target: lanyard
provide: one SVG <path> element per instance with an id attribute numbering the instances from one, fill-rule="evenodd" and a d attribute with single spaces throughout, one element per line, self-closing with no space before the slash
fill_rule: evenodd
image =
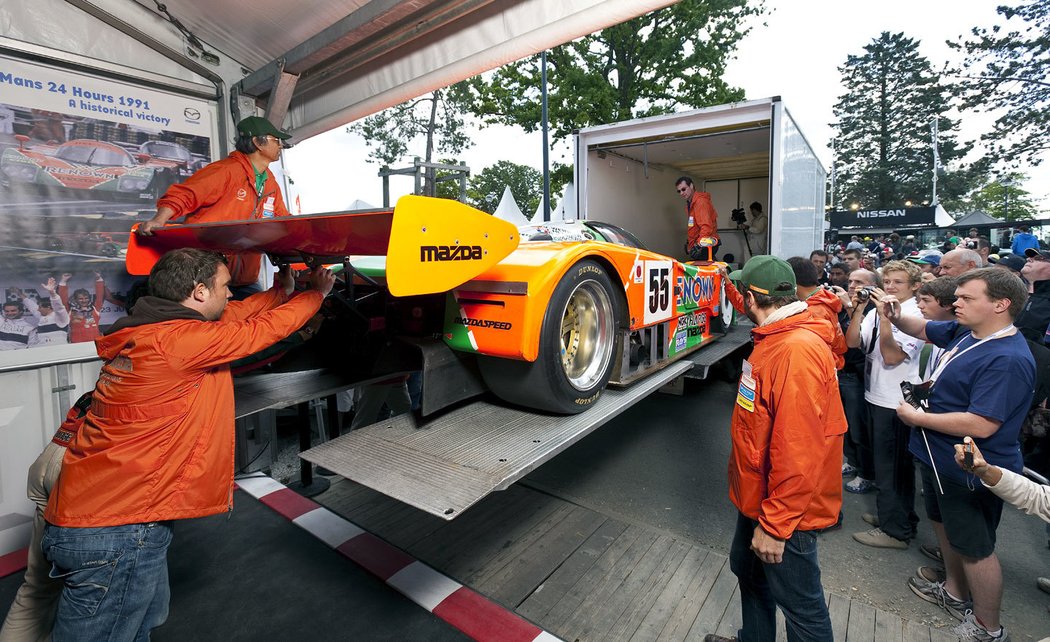
<path id="1" fill-rule="evenodd" d="M 1015 325 L 1011 324 L 965 348 L 960 352 L 958 350 L 962 343 L 965 337 L 950 351 L 939 358 L 938 363 L 933 372 L 930 379 L 931 384 L 937 380 L 949 363 L 958 357 L 986 342 L 1001 337 L 1011 330 L 1015 329 Z"/>

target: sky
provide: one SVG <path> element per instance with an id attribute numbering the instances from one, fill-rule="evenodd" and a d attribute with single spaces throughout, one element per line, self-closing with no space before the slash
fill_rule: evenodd
<path id="1" fill-rule="evenodd" d="M 752 23 L 752 31 L 742 41 L 724 76 L 730 85 L 744 88 L 748 99 L 779 96 L 827 169 L 831 167 L 832 107 L 843 92 L 838 69 L 850 54 L 863 55 L 863 48 L 883 31 L 900 32 L 920 42 L 919 51 L 938 70 L 946 60 L 957 61 L 960 56 L 945 44 L 946 40 L 960 41 L 974 27 L 1003 23 L 995 10 L 1002 0 L 882 0 L 878 2 L 855 0 L 766 0 L 771 12 Z M 382 205 L 382 181 L 377 175 L 378 165 L 366 162 L 367 148 L 360 136 L 340 128 L 301 142 L 286 153 L 286 165 L 298 191 L 304 214 L 346 209 L 357 198 L 378 207 Z M 518 128 L 492 126 L 477 130 L 476 144 L 461 155 L 474 174 L 502 159 L 541 168 L 542 142 L 539 133 L 527 134 Z M 1021 168 L 1030 178 L 1023 186 L 1030 192 L 1034 203 L 1043 210 L 1050 209 L 1050 178 L 1045 165 L 1040 168 Z M 991 116 L 968 113 L 961 119 L 961 139 L 972 140 L 991 127 Z M 411 177 L 391 177 L 391 200 L 412 191 Z M 572 155 L 568 140 L 553 147 L 551 162 L 572 163 Z"/>

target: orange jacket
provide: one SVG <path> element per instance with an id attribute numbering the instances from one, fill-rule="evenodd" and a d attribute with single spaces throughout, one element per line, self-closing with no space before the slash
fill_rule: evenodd
<path id="1" fill-rule="evenodd" d="M 814 317 L 827 320 L 834 327 L 834 336 L 831 346 L 835 361 L 836 370 L 841 370 L 845 364 L 844 355 L 848 348 L 838 318 L 839 313 L 842 309 L 842 302 L 835 294 L 821 287 L 814 291 L 805 301 Z"/>
<path id="2" fill-rule="evenodd" d="M 195 173 L 183 183 L 172 185 L 157 203 L 158 208 L 169 207 L 175 212 L 172 218 L 186 217 L 184 222 L 190 224 L 220 221 L 242 220 L 291 215 L 285 205 L 280 188 L 270 170 L 266 169 L 266 180 L 261 193 L 256 191 L 254 169 L 247 155 L 235 150 L 226 158 L 210 164 Z M 261 255 L 257 253 L 242 253 L 227 256 L 232 278 L 231 285 L 245 285 L 257 282 L 261 263 Z"/>
<path id="3" fill-rule="evenodd" d="M 732 419 L 732 449 L 729 465 L 730 498 L 741 513 L 759 522 L 766 532 L 778 538 L 787 539 L 797 530 L 814 530 L 828 527 L 836 523 L 841 507 L 841 466 L 843 437 L 846 427 L 830 345 L 834 335 L 828 325 L 806 311 L 752 330 L 755 346 L 750 358 L 751 375 L 742 375 Z"/>
<path id="4" fill-rule="evenodd" d="M 708 192 L 695 191 L 687 205 L 688 219 L 686 251 L 691 250 L 698 240 L 703 237 L 718 238 L 717 229 L 717 213 L 711 201 L 711 196 Z"/>
<path id="5" fill-rule="evenodd" d="M 95 388 L 92 406 L 64 458 L 62 474 L 51 496 L 44 516 L 50 524 L 73 527 L 95 527 L 199 517 L 231 509 L 234 465 L 234 394 L 228 363 L 267 347 L 302 326 L 320 307 L 323 296 L 312 290 L 288 300 L 279 287 L 238 302 L 230 302 L 220 321 L 209 322 L 189 308 L 151 296 L 139 299 L 131 315 L 118 321 L 111 333 L 96 340 L 97 353 L 106 361 Z"/>

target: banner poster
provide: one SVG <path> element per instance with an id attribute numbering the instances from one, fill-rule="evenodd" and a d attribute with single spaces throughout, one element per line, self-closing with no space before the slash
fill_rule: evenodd
<path id="1" fill-rule="evenodd" d="M 123 268 L 131 225 L 152 218 L 157 200 L 173 183 L 180 182 L 212 160 L 216 108 L 213 102 L 0 55 L 0 288 L 4 292 L 3 318 L 0 322 L 0 351 L 34 349 L 42 346 L 93 341 L 107 326 L 125 314 L 125 306 L 137 283 Z"/>

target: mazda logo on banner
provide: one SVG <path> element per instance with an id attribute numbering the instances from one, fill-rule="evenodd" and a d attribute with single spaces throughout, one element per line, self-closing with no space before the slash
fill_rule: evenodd
<path id="1" fill-rule="evenodd" d="M 195 121 L 199 120 L 201 116 L 201 112 L 199 110 L 192 108 L 184 108 L 184 115 L 187 119 Z"/>

